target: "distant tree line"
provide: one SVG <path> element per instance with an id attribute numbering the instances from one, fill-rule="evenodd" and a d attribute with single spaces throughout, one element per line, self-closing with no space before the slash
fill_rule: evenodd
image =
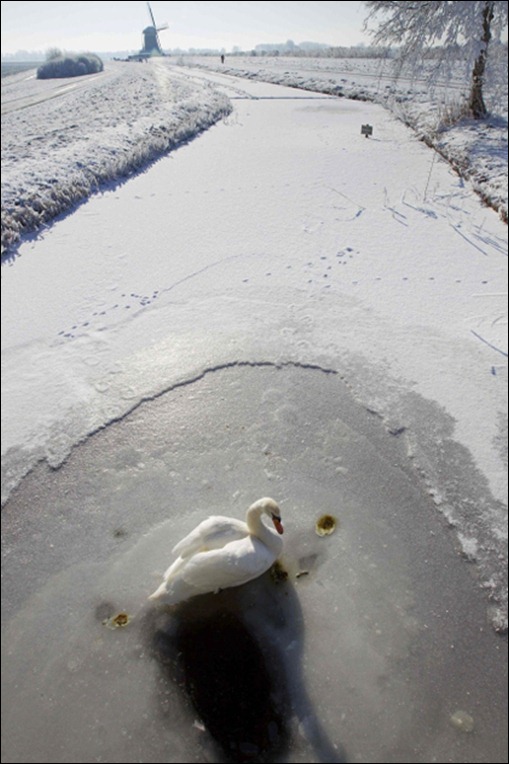
<path id="1" fill-rule="evenodd" d="M 100 57 L 93 53 L 72 54 L 64 53 L 57 49 L 52 49 L 46 53 L 46 62 L 37 68 L 37 79 L 65 78 L 85 75 L 103 71 L 104 65 Z"/>
<path id="2" fill-rule="evenodd" d="M 253 54 L 260 56 L 273 56 L 311 58 L 352 58 L 373 59 L 386 58 L 394 55 L 387 47 L 357 46 L 347 47 L 339 46 L 335 46 L 315 48 L 302 48 L 296 46 L 292 49 L 254 50 Z"/>

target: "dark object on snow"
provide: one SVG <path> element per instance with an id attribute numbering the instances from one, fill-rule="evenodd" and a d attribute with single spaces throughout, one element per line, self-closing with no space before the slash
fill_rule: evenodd
<path id="1" fill-rule="evenodd" d="M 365 136 L 367 138 L 373 134 L 373 128 L 370 124 L 366 124 L 361 126 L 361 134 Z"/>

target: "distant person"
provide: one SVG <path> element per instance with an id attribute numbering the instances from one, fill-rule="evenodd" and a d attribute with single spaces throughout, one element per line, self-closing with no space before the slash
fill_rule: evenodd
<path id="1" fill-rule="evenodd" d="M 221 63 L 224 64 L 225 58 L 225 57 L 222 53 L 221 58 Z"/>

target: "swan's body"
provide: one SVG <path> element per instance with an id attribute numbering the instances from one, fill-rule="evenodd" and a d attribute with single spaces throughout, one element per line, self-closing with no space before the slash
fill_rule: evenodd
<path id="1" fill-rule="evenodd" d="M 283 534 L 279 507 L 274 500 L 264 497 L 249 507 L 245 522 L 232 518 L 214 515 L 201 523 L 173 548 L 173 553 L 179 555 L 164 574 L 162 583 L 148 599 L 159 600 L 167 604 L 176 604 L 193 596 L 241 585 L 261 575 L 270 568 L 282 551 L 282 540 L 278 534 Z M 276 529 L 277 534 L 262 521 L 263 514 L 270 517 Z"/>

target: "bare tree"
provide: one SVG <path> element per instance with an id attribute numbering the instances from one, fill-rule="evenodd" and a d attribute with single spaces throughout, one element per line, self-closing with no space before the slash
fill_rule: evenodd
<path id="1" fill-rule="evenodd" d="M 434 53 L 437 66 L 435 73 L 452 64 L 459 54 L 469 67 L 470 79 L 469 109 L 475 118 L 484 118 L 487 114 L 483 93 L 486 66 L 490 42 L 494 39 L 499 41 L 508 21 L 508 2 L 480 0 L 427 1 L 421 0 L 417 2 L 401 1 L 368 1 L 364 3 L 370 11 L 365 23 L 366 29 L 375 17 L 380 17 L 377 28 L 372 31 L 375 44 L 392 45 L 402 45 L 401 60 L 414 63 L 421 62 L 424 56 Z"/>

